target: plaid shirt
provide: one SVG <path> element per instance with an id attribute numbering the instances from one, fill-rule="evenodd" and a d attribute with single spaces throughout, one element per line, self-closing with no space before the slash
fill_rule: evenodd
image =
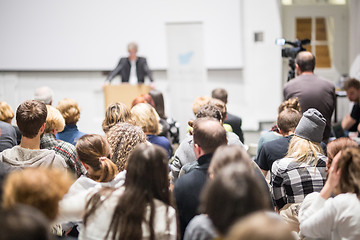
<path id="1" fill-rule="evenodd" d="M 285 158 L 275 161 L 272 166 L 271 177 L 272 182 L 273 196 L 275 203 L 279 210 L 287 203 L 301 203 L 305 197 L 307 195 L 313 192 L 320 192 L 324 185 L 326 178 L 326 163 L 327 159 L 324 155 L 320 154 L 318 156 L 317 167 L 314 166 L 314 158 L 308 163 L 297 162 L 292 158 Z"/>
<path id="2" fill-rule="evenodd" d="M 57 140 L 54 134 L 50 133 L 47 133 L 42 136 L 40 144 L 40 148 L 43 149 L 47 149 L 54 150 L 56 154 L 60 155 L 65 161 L 71 171 L 76 174 L 77 178 L 78 177 L 82 175 L 85 175 L 87 172 L 84 167 L 79 160 L 78 160 L 76 151 L 75 146 L 71 144 L 61 140 Z"/>

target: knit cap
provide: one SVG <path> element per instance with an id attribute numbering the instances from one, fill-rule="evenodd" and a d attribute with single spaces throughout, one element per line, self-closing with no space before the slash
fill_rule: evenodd
<path id="1" fill-rule="evenodd" d="M 295 130 L 295 135 L 310 141 L 319 143 L 321 142 L 323 138 L 323 134 L 326 124 L 326 120 L 323 116 L 318 110 L 314 108 L 311 108 L 304 112 L 302 117 L 299 122 Z"/>

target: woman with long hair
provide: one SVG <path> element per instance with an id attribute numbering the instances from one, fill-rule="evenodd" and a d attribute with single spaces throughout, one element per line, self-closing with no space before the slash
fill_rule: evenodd
<path id="1" fill-rule="evenodd" d="M 329 175 L 324 187 L 319 193 L 315 193 L 306 197 L 300 209 L 299 216 L 301 235 L 312 238 L 331 239 L 360 239 L 360 176 L 360 151 L 359 147 L 347 147 L 341 151 L 334 157 L 333 162 L 329 171 Z M 332 194 L 336 197 L 331 198 Z"/>
<path id="2" fill-rule="evenodd" d="M 136 239 L 148 239 L 152 240 L 159 239 L 177 239 L 177 227 L 175 210 L 171 206 L 168 175 L 168 162 L 166 153 L 162 148 L 144 143 L 138 145 L 130 155 L 128 160 L 126 177 L 124 187 L 119 189 L 103 188 L 91 197 L 86 206 L 86 212 L 84 218 L 84 227 L 80 233 L 79 239 L 127 239 L 131 240 Z"/>

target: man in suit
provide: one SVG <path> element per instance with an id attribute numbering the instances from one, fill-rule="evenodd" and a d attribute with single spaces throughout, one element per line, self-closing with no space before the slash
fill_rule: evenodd
<path id="1" fill-rule="evenodd" d="M 152 74 L 147 64 L 146 58 L 140 57 L 137 56 L 137 52 L 138 48 L 137 44 L 133 42 L 128 44 L 128 48 L 129 56 L 125 58 L 121 58 L 117 66 L 108 76 L 106 80 L 106 84 L 108 84 L 118 75 L 120 75 L 122 83 L 129 83 L 135 85 L 140 83 L 144 83 L 145 77 L 147 75 L 152 83 L 153 81 Z"/>
<path id="2" fill-rule="evenodd" d="M 231 125 L 233 132 L 239 136 L 241 142 L 244 143 L 244 139 L 243 132 L 241 128 L 242 123 L 242 119 L 239 117 L 235 115 L 231 114 L 227 112 L 227 115 L 225 119 L 224 123 Z M 227 102 L 228 94 L 226 90 L 222 88 L 217 88 L 212 91 L 212 98 L 218 99 L 222 101 L 226 104 L 227 104 Z"/>

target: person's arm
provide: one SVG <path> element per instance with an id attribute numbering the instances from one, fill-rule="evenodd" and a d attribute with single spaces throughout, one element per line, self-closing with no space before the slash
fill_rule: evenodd
<path id="1" fill-rule="evenodd" d="M 266 148 L 267 147 L 263 146 L 258 155 L 256 159 L 256 162 L 259 167 L 264 175 L 265 178 L 267 174 L 270 169 L 267 163 L 267 159 Z"/>
<path id="2" fill-rule="evenodd" d="M 115 76 L 119 74 L 122 69 L 123 69 L 125 61 L 124 62 L 121 58 L 120 61 L 116 68 L 109 74 L 106 80 L 107 83 L 110 83 Z"/>
<path id="3" fill-rule="evenodd" d="M 152 83 L 153 81 L 152 73 L 148 66 L 146 59 L 144 57 L 143 69 L 145 73 L 149 78 Z"/>
<path id="4" fill-rule="evenodd" d="M 350 114 L 347 114 L 343 119 L 341 123 L 342 128 L 345 130 L 349 130 L 356 122 L 356 120 L 351 117 Z"/>
<path id="5" fill-rule="evenodd" d="M 285 204 L 286 206 L 287 200 L 285 190 L 283 186 L 283 177 L 280 171 L 278 164 L 279 159 L 278 161 L 275 161 L 272 166 L 271 176 L 272 192 L 274 201 L 277 208 L 279 211 Z"/>

